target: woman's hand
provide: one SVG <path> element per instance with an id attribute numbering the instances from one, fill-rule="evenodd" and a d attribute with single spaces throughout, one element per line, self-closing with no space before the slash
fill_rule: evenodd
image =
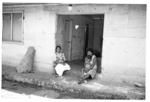
<path id="1" fill-rule="evenodd" d="M 59 62 L 59 64 L 61 64 L 65 65 L 66 63 L 63 61 Z"/>

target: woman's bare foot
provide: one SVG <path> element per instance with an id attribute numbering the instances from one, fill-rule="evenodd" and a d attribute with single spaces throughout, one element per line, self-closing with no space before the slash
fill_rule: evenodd
<path id="1" fill-rule="evenodd" d="M 84 80 L 82 79 L 78 81 L 78 84 L 87 83 L 87 80 Z"/>
<path id="2" fill-rule="evenodd" d="M 58 76 L 59 79 L 64 79 L 64 77 L 62 76 Z"/>

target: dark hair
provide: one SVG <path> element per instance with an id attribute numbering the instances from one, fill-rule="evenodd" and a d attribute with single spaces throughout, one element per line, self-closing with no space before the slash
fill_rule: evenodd
<path id="1" fill-rule="evenodd" d="M 61 49 L 61 46 L 57 45 L 55 49 L 55 53 L 58 47 L 59 48 Z"/>
<path id="2" fill-rule="evenodd" d="M 86 52 L 90 51 L 93 55 L 93 49 L 92 48 L 88 48 Z"/>

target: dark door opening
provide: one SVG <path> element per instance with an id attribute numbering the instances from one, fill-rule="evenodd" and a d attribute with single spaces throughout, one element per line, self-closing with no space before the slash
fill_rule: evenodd
<path id="1" fill-rule="evenodd" d="M 84 58 L 86 55 L 86 51 L 88 47 L 89 34 L 89 24 L 86 24 L 85 37 L 85 41 L 84 54 Z"/>
<path id="2" fill-rule="evenodd" d="M 94 53 L 97 57 L 98 61 L 98 67 L 99 65 L 98 72 L 101 72 L 101 64 L 102 50 L 103 36 L 104 18 L 104 14 L 99 14 L 97 15 L 58 15 L 58 20 L 56 38 L 56 44 L 62 45 L 65 55 L 68 61 L 81 60 L 83 60 L 86 55 L 86 51 L 88 48 L 92 48 L 94 52 Z"/>

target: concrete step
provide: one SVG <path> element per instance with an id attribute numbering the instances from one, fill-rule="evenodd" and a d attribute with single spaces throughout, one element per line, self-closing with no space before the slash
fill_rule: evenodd
<path id="1" fill-rule="evenodd" d="M 14 68 L 14 71 L 12 67 L 11 69 L 6 67 L 2 70 L 3 78 L 9 80 L 11 80 L 19 82 L 31 84 L 44 87 L 47 88 L 51 88 L 56 89 L 62 91 L 67 91 L 68 93 L 72 93 L 78 95 L 82 95 L 83 97 L 85 96 L 89 96 L 88 98 L 113 99 L 132 99 L 132 97 L 130 96 L 128 96 L 128 92 L 132 91 L 130 89 L 130 88 L 121 87 L 117 87 L 106 85 L 101 84 L 97 82 L 92 81 L 88 83 L 79 85 L 77 83 L 78 80 L 73 78 L 72 80 L 67 77 L 64 76 L 64 78 L 55 77 L 54 75 L 50 75 L 47 73 L 38 72 L 30 73 L 22 73 L 24 74 L 16 73 Z M 143 92 L 142 95 L 138 93 L 137 95 L 135 89 L 133 94 L 132 92 L 132 95 L 138 99 L 142 99 L 143 97 Z M 57 96 L 56 94 L 55 96 Z M 51 97 L 50 95 L 49 97 Z"/>

